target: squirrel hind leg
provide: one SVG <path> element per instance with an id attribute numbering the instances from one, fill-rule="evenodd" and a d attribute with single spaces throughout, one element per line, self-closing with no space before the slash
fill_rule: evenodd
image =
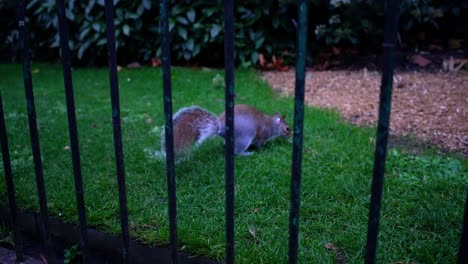
<path id="1" fill-rule="evenodd" d="M 247 152 L 248 147 L 251 145 L 252 139 L 247 137 L 239 137 L 241 138 L 236 138 L 235 141 L 234 151 L 236 155 L 244 156 L 248 156 L 252 154 L 254 152 Z"/>

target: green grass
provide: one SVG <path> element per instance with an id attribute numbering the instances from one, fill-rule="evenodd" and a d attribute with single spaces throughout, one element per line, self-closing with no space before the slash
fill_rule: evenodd
<path id="1" fill-rule="evenodd" d="M 335 112 L 306 107 L 304 130 L 304 151 L 300 229 L 299 263 L 334 263 L 337 252 L 324 248 L 326 243 L 335 243 L 341 256 L 346 256 L 350 263 L 361 263 L 366 236 L 370 186 L 373 162 L 373 129 L 356 127 L 342 121 Z M 378 263 L 390 263 L 400 261 L 423 263 L 454 263 L 459 243 L 464 199 L 468 186 L 467 161 L 461 158 L 431 154 L 414 156 L 393 149 L 388 156 L 379 240 Z M 161 69 L 144 68 L 119 72 L 125 167 L 131 237 L 151 244 L 168 244 L 168 222 L 165 165 L 149 153 L 160 148 L 160 134 L 163 124 Z M 290 140 L 278 140 L 269 143 L 249 157 L 236 157 L 235 205 L 236 259 L 237 263 L 282 263 L 287 262 L 289 201 L 292 145 Z M 115 169 L 107 69 L 75 69 L 73 73 L 87 218 L 90 225 L 108 232 L 120 233 L 118 198 Z M 194 151 L 189 159 L 176 166 L 177 182 L 178 232 L 181 250 L 220 259 L 224 258 L 224 152 L 222 139 L 216 137 Z M 45 181 L 50 214 L 69 222 L 77 222 L 62 73 L 59 65 L 33 64 L 32 70 Z M 38 206 L 27 120 L 21 65 L 0 65 L 2 76 L 0 87 L 4 102 L 17 198 L 21 208 L 37 210 Z M 222 71 L 173 68 L 173 110 L 190 105 L 198 105 L 218 114 L 224 110 L 224 90 L 212 87 L 212 79 Z M 236 71 L 237 103 L 248 103 L 268 113 L 281 112 L 292 124 L 293 108 L 292 98 L 280 98 L 252 71 Z M 1 200 L 6 203 L 6 191 L 2 167 L 0 183 Z"/>

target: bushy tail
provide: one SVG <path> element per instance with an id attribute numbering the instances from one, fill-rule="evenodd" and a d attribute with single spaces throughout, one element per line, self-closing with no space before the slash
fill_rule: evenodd
<path id="1" fill-rule="evenodd" d="M 173 119 L 174 149 L 175 156 L 178 158 L 185 156 L 195 147 L 199 145 L 207 139 L 216 135 L 218 131 L 219 125 L 218 117 L 214 114 L 198 106 L 192 106 L 180 109 L 174 114 Z M 165 135 L 163 130 L 161 141 L 161 149 L 162 153 L 165 153 Z"/>

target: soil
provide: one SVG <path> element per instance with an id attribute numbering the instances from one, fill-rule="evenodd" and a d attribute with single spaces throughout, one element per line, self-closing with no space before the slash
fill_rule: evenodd
<path id="1" fill-rule="evenodd" d="M 447 73 L 443 72 L 395 71 L 394 78 L 390 130 L 391 136 L 414 136 L 421 142 L 437 146 L 441 149 L 460 153 L 464 156 L 468 157 L 468 71 L 462 71 Z M 337 110 L 348 121 L 361 126 L 375 126 L 378 117 L 379 93 L 381 81 L 381 73 L 376 71 L 369 71 L 365 68 L 357 71 L 344 70 L 334 71 L 314 71 L 308 68 L 306 78 L 306 91 L 305 98 L 306 104 L 322 108 L 329 108 Z M 283 72 L 272 71 L 263 73 L 263 77 L 274 89 L 282 94 L 290 96 L 294 96 L 294 69 Z"/>

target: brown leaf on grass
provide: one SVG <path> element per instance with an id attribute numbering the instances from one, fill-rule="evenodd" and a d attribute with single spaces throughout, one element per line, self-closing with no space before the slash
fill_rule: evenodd
<path id="1" fill-rule="evenodd" d="M 335 244 L 331 243 L 327 243 L 324 245 L 327 250 L 331 250 L 335 251 L 339 249 L 338 248 Z"/>
<path id="2" fill-rule="evenodd" d="M 158 58 L 152 58 L 151 61 L 151 66 L 153 67 L 157 67 L 161 65 L 162 63 L 160 59 Z"/>
<path id="3" fill-rule="evenodd" d="M 127 65 L 127 67 L 131 69 L 134 68 L 139 68 L 141 67 L 140 63 L 135 61 L 136 62 L 133 62 Z"/>
<path id="4" fill-rule="evenodd" d="M 284 60 L 283 58 L 276 58 L 276 56 L 273 56 L 272 58 L 272 62 L 275 69 L 279 71 L 287 71 L 289 68 L 287 66 L 283 66 Z"/>
<path id="5" fill-rule="evenodd" d="M 257 213 L 259 209 L 258 208 L 254 208 L 253 211 L 255 213 Z"/>
<path id="6" fill-rule="evenodd" d="M 410 57 L 410 61 L 415 64 L 421 67 L 425 67 L 431 63 L 431 61 L 423 56 L 418 54 L 415 54 Z"/>
<path id="7" fill-rule="evenodd" d="M 335 55 L 340 55 L 342 52 L 341 53 L 342 49 L 334 46 L 332 48 L 332 54 Z"/>
<path id="8" fill-rule="evenodd" d="M 266 62 L 263 54 L 260 53 L 258 56 L 259 65 L 262 67 L 265 67 Z"/>

